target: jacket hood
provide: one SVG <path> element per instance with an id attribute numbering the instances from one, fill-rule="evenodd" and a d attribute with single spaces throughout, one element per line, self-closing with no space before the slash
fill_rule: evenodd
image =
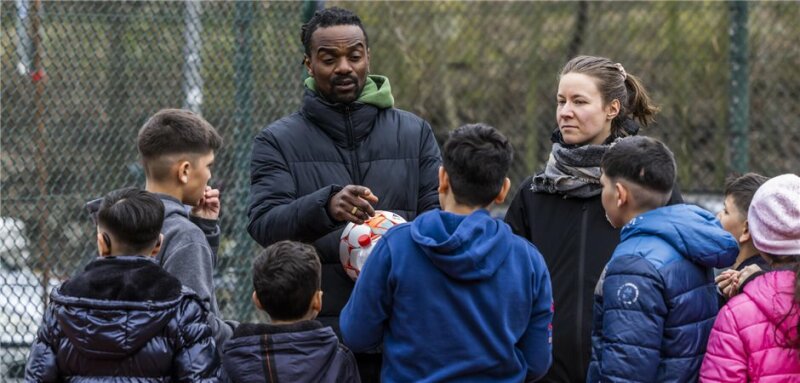
<path id="1" fill-rule="evenodd" d="M 165 212 L 164 215 L 165 218 L 175 214 L 183 216 L 189 218 L 189 207 L 178 200 L 178 199 L 168 195 L 159 193 L 155 193 L 161 200 L 164 205 Z"/>
<path id="2" fill-rule="evenodd" d="M 330 327 L 324 327 L 319 321 L 303 321 L 291 325 L 243 324 L 238 326 L 232 338 L 225 343 L 223 362 L 230 377 L 237 382 L 263 381 L 264 366 L 270 364 L 265 358 L 270 358 L 277 367 L 277 374 L 281 381 L 293 382 L 308 381 L 322 381 L 327 372 L 334 364 L 339 344 L 337 337 Z"/>
<path id="3" fill-rule="evenodd" d="M 781 330 L 786 334 L 793 334 L 797 335 L 796 328 L 797 324 L 798 310 L 795 306 L 794 297 L 794 293 L 796 282 L 796 272 L 792 270 L 780 270 L 765 273 L 756 277 L 744 287 L 743 294 L 750 298 L 758 308 L 769 320 L 775 327 Z"/>
<path id="4" fill-rule="evenodd" d="M 77 349 L 91 358 L 104 359 L 122 358 L 135 353 L 151 339 L 162 331 L 174 315 L 183 296 L 180 282 L 165 271 L 150 259 L 136 256 L 97 259 L 89 264 L 84 271 L 51 292 L 51 300 L 55 306 L 56 318 L 66 336 Z"/>
<path id="5" fill-rule="evenodd" d="M 368 75 L 363 89 L 359 97 L 356 102 L 372 105 L 380 109 L 391 108 L 394 104 L 394 99 L 391 91 L 391 87 L 387 77 L 378 75 Z M 304 86 L 316 94 L 316 84 L 313 77 L 308 77 L 304 82 Z"/>
<path id="6" fill-rule="evenodd" d="M 465 281 L 485 280 L 491 277 L 504 262 L 510 250 L 512 234 L 508 225 L 501 221 L 493 219 L 487 210 L 479 210 L 469 215 L 460 215 L 434 209 L 421 215 L 411 223 L 411 238 L 420 247 L 435 266 L 452 278 Z"/>
<path id="7" fill-rule="evenodd" d="M 708 267 L 723 268 L 733 264 L 738 253 L 738 243 L 731 235 L 723 229 L 714 215 L 707 211 L 694 205 L 678 204 L 655 209 L 636 217 L 623 227 L 621 231 L 621 241 L 625 241 L 631 238 L 642 235 L 656 236 L 668 243 L 684 257 L 698 264 Z"/>

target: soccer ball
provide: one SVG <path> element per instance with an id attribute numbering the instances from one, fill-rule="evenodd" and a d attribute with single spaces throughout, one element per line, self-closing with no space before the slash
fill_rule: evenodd
<path id="1" fill-rule="evenodd" d="M 387 230 L 396 225 L 406 222 L 404 218 L 392 212 L 379 210 L 375 212 L 376 214 L 360 225 L 352 223 L 348 223 L 341 235 L 339 250 L 340 258 L 342 264 L 347 274 L 354 280 L 356 280 L 363 266 L 377 241 L 385 234 Z"/>

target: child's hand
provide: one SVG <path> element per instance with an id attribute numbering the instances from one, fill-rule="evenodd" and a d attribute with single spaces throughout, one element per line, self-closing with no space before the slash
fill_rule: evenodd
<path id="1" fill-rule="evenodd" d="M 739 272 L 735 270 L 730 269 L 724 271 L 714 279 L 719 289 L 725 296 L 729 298 L 734 295 L 738 291 L 739 276 Z"/>
<path id="2" fill-rule="evenodd" d="M 220 191 L 217 189 L 213 189 L 209 186 L 206 186 L 204 197 L 198 202 L 197 206 L 192 208 L 191 214 L 198 217 L 211 220 L 216 220 L 219 216 L 221 203 L 220 202 Z"/>
<path id="3" fill-rule="evenodd" d="M 741 281 L 740 278 L 740 273 L 737 272 L 729 279 L 730 283 L 722 290 L 723 294 L 728 298 L 732 298 L 734 295 L 738 294 Z"/>

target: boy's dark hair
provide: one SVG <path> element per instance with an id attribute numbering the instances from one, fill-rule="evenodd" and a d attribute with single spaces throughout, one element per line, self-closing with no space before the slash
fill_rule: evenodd
<path id="1" fill-rule="evenodd" d="M 321 289 L 321 266 L 317 252 L 313 246 L 299 242 L 289 241 L 280 241 L 269 246 L 255 259 L 253 267 L 253 282 L 256 295 L 263 308 L 273 319 L 282 320 L 295 320 L 301 318 L 308 312 L 310 303 L 315 293 Z"/>
<path id="2" fill-rule="evenodd" d="M 200 116 L 188 110 L 174 109 L 162 109 L 149 119 L 138 132 L 137 145 L 144 164 L 145 171 L 147 176 L 160 181 L 165 177 L 170 164 L 159 164 L 158 160 L 168 155 L 183 154 L 203 155 L 214 152 L 222 146 L 223 140 L 214 127 Z"/>
<path id="3" fill-rule="evenodd" d="M 469 206 L 487 206 L 495 199 L 502 188 L 513 157 L 513 149 L 507 138 L 493 127 L 482 123 L 463 125 L 451 132 L 443 148 L 443 166 L 448 175 L 453 194 L 457 203 Z"/>
<path id="4" fill-rule="evenodd" d="M 742 215 L 746 218 L 750 204 L 755 193 L 760 186 L 770 178 L 754 173 L 747 173 L 743 175 L 735 174 L 728 177 L 725 182 L 724 193 L 725 197 L 731 196 L 736 207 Z"/>
<path id="5" fill-rule="evenodd" d="M 311 56 L 311 38 L 314 32 L 319 28 L 323 28 L 340 25 L 356 25 L 362 30 L 367 47 L 369 46 L 367 33 L 360 19 L 356 14 L 349 10 L 337 7 L 328 8 L 316 11 L 312 18 L 301 27 L 301 39 L 305 52 L 306 56 Z"/>
<path id="6" fill-rule="evenodd" d="M 601 169 L 605 176 L 612 179 L 623 179 L 638 186 L 643 189 L 654 194 L 650 196 L 635 196 L 651 208 L 659 207 L 666 204 L 673 190 L 676 174 L 676 167 L 673 153 L 661 142 L 653 138 L 638 136 L 622 138 L 604 154 L 601 161 Z"/>
<path id="7" fill-rule="evenodd" d="M 110 192 L 104 197 L 97 215 L 97 222 L 100 230 L 108 233 L 115 241 L 114 245 L 122 247 L 122 251 L 136 253 L 154 247 L 160 234 L 164 218 L 164 204 L 155 194 L 133 187 Z"/>

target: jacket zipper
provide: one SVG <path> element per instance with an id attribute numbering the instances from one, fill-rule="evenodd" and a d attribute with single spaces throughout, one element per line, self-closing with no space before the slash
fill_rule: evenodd
<path id="1" fill-rule="evenodd" d="M 360 169 L 360 165 L 359 158 L 356 147 L 351 118 L 350 107 L 346 105 L 345 109 L 346 121 L 346 126 L 348 141 L 348 146 L 350 150 L 351 157 L 351 161 L 352 177 L 354 177 L 354 185 L 361 185 L 362 183 Z"/>
<path id="2" fill-rule="evenodd" d="M 583 294 L 584 290 L 586 243 L 586 236 L 588 216 L 587 204 L 584 202 L 582 206 L 581 232 L 580 241 L 580 248 L 578 268 L 578 281 L 577 324 L 577 338 L 581 345 L 578 354 L 579 366 L 584 366 L 584 350 L 582 349 L 583 329 Z"/>

